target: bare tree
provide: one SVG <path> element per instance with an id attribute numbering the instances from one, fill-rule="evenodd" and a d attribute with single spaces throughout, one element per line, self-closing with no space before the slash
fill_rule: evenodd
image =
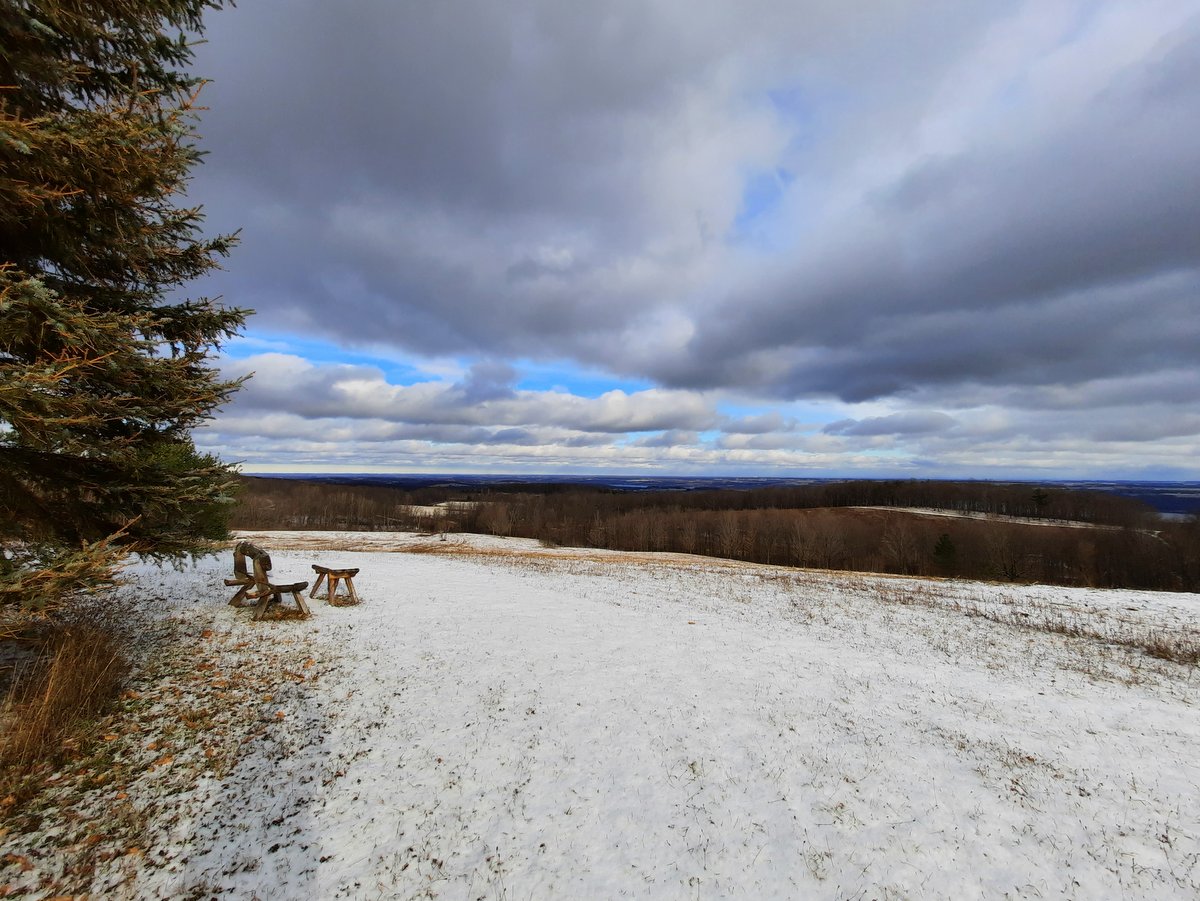
<path id="1" fill-rule="evenodd" d="M 916 570 L 919 553 L 918 542 L 906 519 L 889 515 L 885 521 L 880 545 L 883 553 L 886 565 L 903 574 L 913 574 Z"/>
<path id="2" fill-rule="evenodd" d="M 731 511 L 722 513 L 718 522 L 717 535 L 718 543 L 721 555 L 728 558 L 734 558 L 738 556 L 742 547 L 743 533 L 737 514 Z"/>
<path id="3" fill-rule="evenodd" d="M 512 523 L 508 504 L 501 502 L 492 502 L 486 506 L 481 516 L 481 524 L 493 535 L 506 536 L 511 532 Z"/>

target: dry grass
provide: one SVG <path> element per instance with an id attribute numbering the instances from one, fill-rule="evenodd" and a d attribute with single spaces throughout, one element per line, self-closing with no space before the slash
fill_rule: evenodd
<path id="1" fill-rule="evenodd" d="M 1163 631 L 1155 631 L 1146 636 L 1141 647 L 1149 656 L 1182 664 L 1195 665 L 1200 664 L 1200 636 L 1190 634 L 1170 633 Z"/>
<path id="2" fill-rule="evenodd" d="M 1155 658 L 1189 666 L 1200 665 L 1200 633 L 1184 629 L 1173 631 L 1143 627 L 1118 628 L 1095 617 L 1026 599 L 1018 607 L 1011 603 L 999 606 L 961 599 L 939 591 L 936 583 L 905 584 L 894 578 L 861 579 L 850 581 L 854 588 L 887 604 L 920 606 L 945 609 L 1016 628 L 1066 636 L 1071 638 L 1131 649 Z"/>
<path id="3" fill-rule="evenodd" d="M 417 554 L 457 554 L 472 553 L 475 549 L 469 547 L 461 540 L 450 540 L 424 541 L 396 547 L 394 552 Z M 343 549 L 353 549 L 348 547 Z"/>
<path id="4" fill-rule="evenodd" d="M 304 612 L 293 606 L 285 606 L 281 604 L 272 604 L 258 622 L 295 620 L 300 621 L 306 621 L 309 617 Z"/>
<path id="5" fill-rule="evenodd" d="M 41 653 L 24 671 L 13 686 L 0 711 L 0 793 L 11 795 L 38 766 L 56 764 L 70 754 L 87 732 L 87 723 L 115 696 L 127 669 L 119 637 L 101 623 L 59 623 L 48 629 L 40 639 Z"/>
<path id="6" fill-rule="evenodd" d="M 968 615 L 977 616 L 1011 626 L 1062 635 L 1077 639 L 1122 647 L 1141 652 L 1151 657 L 1185 665 L 1200 665 L 1200 635 L 1188 631 L 1169 632 L 1159 629 L 1131 629 L 1127 631 L 1114 631 L 1092 623 L 1084 617 L 1036 609 L 1032 613 L 1026 612 L 1004 613 L 977 608 L 962 608 Z"/>

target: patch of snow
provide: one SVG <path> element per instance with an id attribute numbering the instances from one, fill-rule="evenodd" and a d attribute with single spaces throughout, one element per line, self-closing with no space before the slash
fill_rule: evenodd
<path id="1" fill-rule="evenodd" d="M 259 622 L 225 604 L 228 553 L 179 572 L 142 565 L 134 575 L 163 599 L 153 609 L 193 637 L 197 654 L 222 674 L 247 678 L 229 764 L 163 785 L 145 776 L 125 787 L 132 800 L 151 809 L 143 852 L 100 864 L 91 891 L 102 897 L 389 898 L 1196 897 L 1200 890 L 1200 735 L 1195 668 L 1153 659 L 1119 641 L 1152 630 L 1200 631 L 1200 598 L 1191 595 L 1009 586 L 798 571 L 690 557 L 542 548 L 518 539 L 369 533 L 254 533 L 271 551 L 278 581 L 310 577 L 310 564 L 356 568 L 360 606 L 334 608 L 317 599 L 312 619 Z M 211 681 L 182 671 L 159 676 L 165 717 L 185 704 L 221 705 Z M 1042 616 L 1056 609 L 1098 639 L 992 622 L 986 614 Z M 9 835 L 0 851 L 20 850 Z"/>
<path id="2" fill-rule="evenodd" d="M 1116 525 L 1092 523 L 1073 520 L 1038 517 L 1026 517 L 993 513 L 949 510 L 919 507 L 874 506 L 864 505 L 847 507 L 843 509 L 874 510 L 888 512 L 901 512 L 931 517 L 965 519 L 1039 526 L 1087 529 L 1106 531 L 1118 531 L 1121 527 Z"/>

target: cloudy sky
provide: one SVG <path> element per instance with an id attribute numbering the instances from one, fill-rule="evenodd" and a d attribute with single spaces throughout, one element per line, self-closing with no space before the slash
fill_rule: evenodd
<path id="1" fill-rule="evenodd" d="M 687 0 L 251 0 L 211 15 L 194 70 L 212 79 L 200 128 L 207 157 L 190 187 L 214 231 L 242 228 L 243 241 L 222 274 L 195 288 L 257 311 L 245 335 L 225 348 L 222 369 L 255 377 L 196 441 L 250 471 L 636 472 L 737 474 L 1200 478 L 1200 0 L 744 0 L 704 3 Z"/>

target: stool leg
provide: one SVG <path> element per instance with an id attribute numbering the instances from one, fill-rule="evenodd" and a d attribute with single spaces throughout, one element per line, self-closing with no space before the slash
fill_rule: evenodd
<path id="1" fill-rule="evenodd" d="M 317 578 L 310 592 L 309 598 L 315 597 L 319 588 L 326 577 L 326 573 L 319 573 Z"/>
<path id="2" fill-rule="evenodd" d="M 353 584 L 352 577 L 347 577 L 345 581 L 346 585 L 351 601 L 355 604 L 359 604 L 359 599 L 357 595 Z"/>
<path id="3" fill-rule="evenodd" d="M 340 580 L 340 578 L 332 575 L 329 576 L 327 602 L 333 603 L 336 597 L 337 588 Z"/>

